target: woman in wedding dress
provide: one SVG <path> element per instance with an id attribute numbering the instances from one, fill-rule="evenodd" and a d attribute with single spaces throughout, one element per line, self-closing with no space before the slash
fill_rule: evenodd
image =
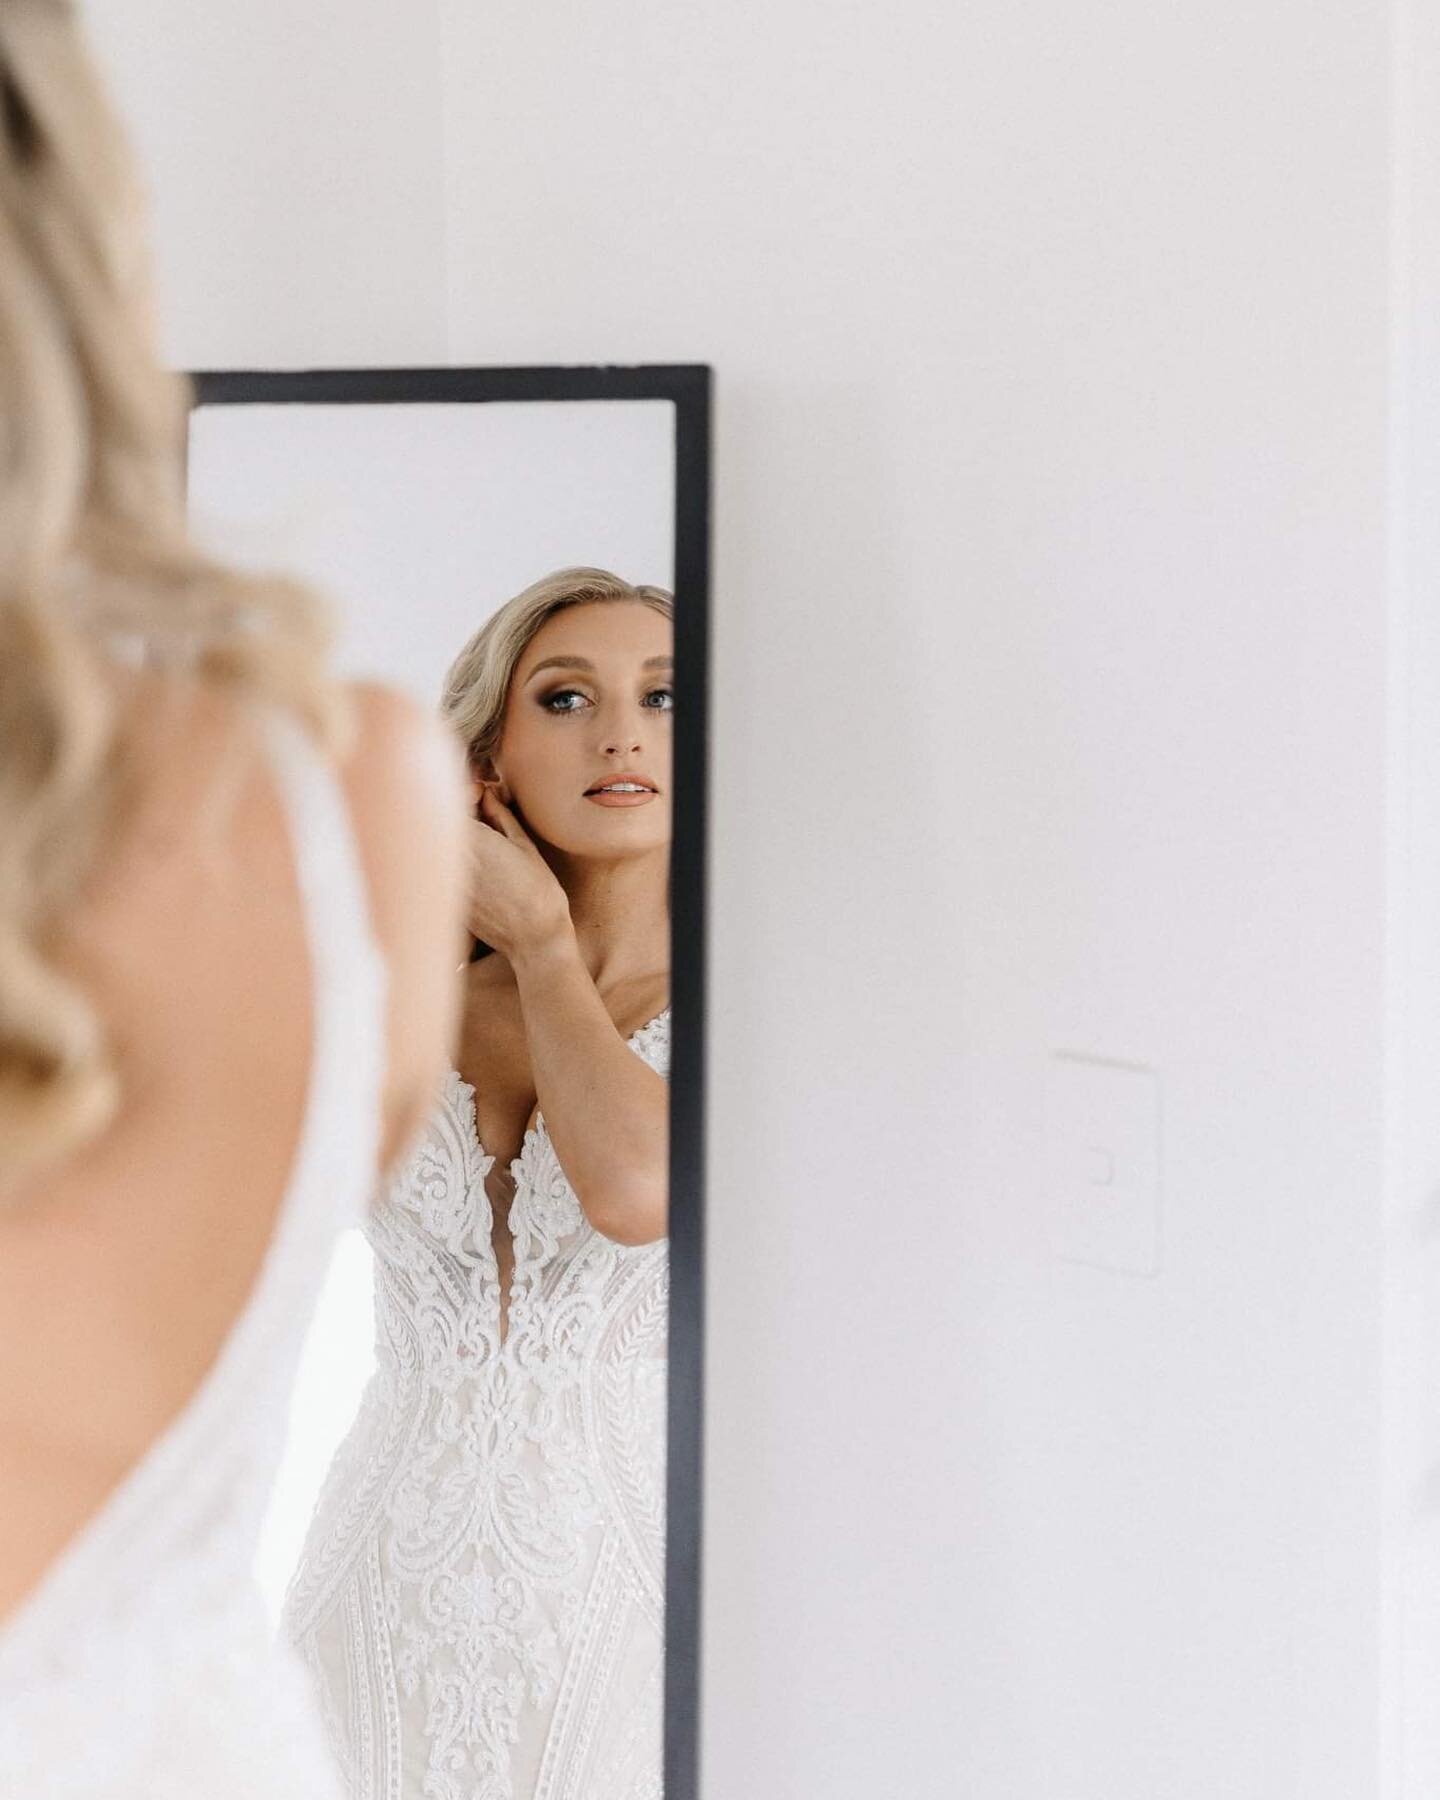
<path id="1" fill-rule="evenodd" d="M 453 966 L 461 928 L 460 761 L 441 729 L 396 695 L 342 689 L 327 676 L 320 613 L 303 592 L 217 567 L 187 543 L 180 495 L 186 396 L 152 351 L 133 176 L 68 8 L 57 0 L 5 0 L 0 7 L 0 1797 L 25 1800 L 326 1800 L 341 1790 L 302 1664 L 272 1633 L 251 1569 L 304 1330 L 339 1231 L 359 1217 L 377 1176 L 411 1149 L 447 1057 L 458 998 Z"/>
<path id="2" fill-rule="evenodd" d="M 658 1800 L 661 1792 L 670 800 L 673 642 L 671 596 L 588 568 L 550 576 L 510 601 L 471 639 L 448 674 L 442 709 L 466 747 L 479 801 L 471 844 L 474 935 L 494 952 L 470 963 L 459 1052 L 417 1153 L 366 1224 L 376 1255 L 377 1366 L 356 1421 L 331 1470 L 287 1601 L 286 1626 L 314 1669 L 354 1800 Z"/>

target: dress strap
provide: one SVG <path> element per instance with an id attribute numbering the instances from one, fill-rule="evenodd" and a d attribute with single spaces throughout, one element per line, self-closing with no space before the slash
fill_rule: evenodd
<path id="1" fill-rule="evenodd" d="M 310 1176 L 309 1161 L 337 1154 L 348 1166 L 357 1147 L 373 1163 L 381 1132 L 380 1107 L 386 1056 L 385 1025 L 388 970 L 373 929 L 369 892 L 345 793 L 336 772 L 298 721 L 277 707 L 261 713 L 273 771 L 287 811 L 311 961 L 314 1012 L 309 1127 L 292 1180 L 301 1185 Z"/>
<path id="2" fill-rule="evenodd" d="M 332 972 L 352 973 L 355 962 L 384 961 L 373 931 L 368 890 L 345 793 L 336 772 L 299 722 L 278 707 L 265 708 L 260 714 L 275 774 L 288 814 L 301 892 L 318 979 L 322 984 Z"/>

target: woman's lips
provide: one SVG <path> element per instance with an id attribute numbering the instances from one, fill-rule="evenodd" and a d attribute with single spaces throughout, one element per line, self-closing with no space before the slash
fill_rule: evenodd
<path id="1" fill-rule="evenodd" d="M 613 792 L 599 791 L 585 794 L 586 798 L 597 804 L 610 807 L 623 807 L 643 805 L 652 801 L 659 796 L 653 791 L 633 792 Z"/>

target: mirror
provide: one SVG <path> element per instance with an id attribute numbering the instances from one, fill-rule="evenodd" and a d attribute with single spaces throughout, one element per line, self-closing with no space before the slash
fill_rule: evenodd
<path id="1" fill-rule="evenodd" d="M 231 560 L 293 571 L 336 602 L 341 672 L 390 682 L 446 716 L 493 801 L 476 807 L 472 949 L 454 1063 L 423 1135 L 339 1251 L 306 1351 L 259 1569 L 279 1629 L 309 1662 L 352 1796 L 413 1792 L 523 1800 L 548 1792 L 604 1800 L 693 1794 L 699 1523 L 708 373 L 703 368 L 232 373 L 196 376 L 188 458 L 189 506 L 198 537 Z M 559 893 L 563 924 L 519 938 L 498 897 L 518 880 L 527 896 Z"/>

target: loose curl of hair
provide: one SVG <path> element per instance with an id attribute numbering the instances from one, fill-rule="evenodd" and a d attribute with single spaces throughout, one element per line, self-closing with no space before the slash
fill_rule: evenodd
<path id="1" fill-rule="evenodd" d="M 109 832 L 127 816 L 127 716 L 117 699 L 116 664 L 167 672 L 179 694 L 201 681 L 289 707 L 323 742 L 338 743 L 347 728 L 343 691 L 328 677 L 329 613 L 299 584 L 227 570 L 188 542 L 182 502 L 187 386 L 160 365 L 153 345 L 140 190 L 125 140 L 92 66 L 71 6 L 60 0 L 0 0 L 0 1195 L 98 1136 L 120 1109 L 123 1088 L 113 1049 L 89 995 L 54 962 L 57 924 L 79 895 Z"/>

